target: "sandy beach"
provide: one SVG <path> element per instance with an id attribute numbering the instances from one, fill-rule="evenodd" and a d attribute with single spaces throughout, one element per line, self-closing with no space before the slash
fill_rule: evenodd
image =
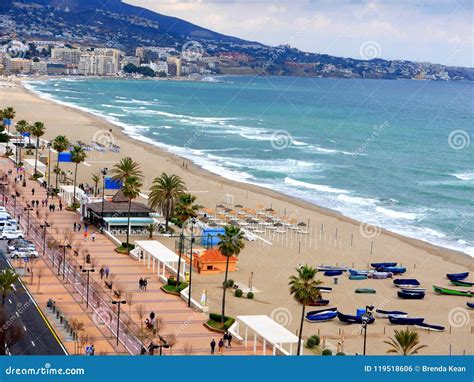
<path id="1" fill-rule="evenodd" d="M 371 227 L 315 205 L 262 188 L 229 180 L 210 173 L 185 160 L 146 143 L 134 140 L 123 134 L 120 128 L 90 114 L 43 99 L 27 91 L 17 82 L 15 87 L 0 88 L 0 103 L 2 108 L 12 105 L 17 113 L 16 120 L 43 121 L 46 127 L 45 139 L 51 139 L 60 134 L 66 135 L 71 142 L 81 140 L 88 143 L 106 137 L 122 148 L 120 153 L 94 151 L 89 153 L 86 164 L 79 166 L 78 181 L 91 183 L 91 175 L 103 167 L 112 167 L 122 156 L 130 156 L 141 164 L 145 177 L 143 191 L 145 195 L 154 178 L 165 172 L 181 176 L 185 181 L 189 192 L 197 196 L 197 203 L 213 208 L 216 204 L 223 203 L 225 195 L 233 195 L 234 203 L 254 208 L 258 203 L 299 220 L 308 223 L 309 235 L 264 236 L 271 244 L 260 241 L 248 242 L 239 259 L 237 272 L 229 276 L 239 284 L 247 284 L 253 271 L 253 287 L 259 291 L 252 300 L 229 296 L 227 300 L 227 313 L 233 316 L 244 314 L 267 314 L 292 331 L 297 332 L 301 312 L 301 308 L 288 293 L 288 278 L 299 264 L 321 265 L 342 265 L 365 270 L 370 262 L 394 261 L 408 269 L 404 277 L 418 279 L 427 290 L 425 300 L 400 300 L 391 280 L 372 280 L 352 281 L 344 276 L 339 278 L 338 285 L 333 285 L 333 278 L 318 274 L 324 285 L 333 287 L 333 292 L 323 296 L 331 301 L 329 306 L 336 307 L 345 314 L 356 314 L 356 309 L 370 305 L 387 310 L 404 310 L 414 317 L 424 317 L 427 323 L 446 326 L 446 331 L 442 333 L 420 331 L 421 343 L 429 346 L 421 354 L 473 354 L 472 337 L 474 310 L 466 310 L 466 297 L 438 296 L 433 292 L 432 285 L 450 287 L 445 274 L 464 271 L 474 271 L 474 260 L 467 255 Z M 305 323 L 304 336 L 319 334 L 324 337 L 326 346 L 334 350 L 342 347 L 344 352 L 354 354 L 363 351 L 360 325 L 346 326 L 336 320 L 319 324 Z M 204 289 L 208 290 L 210 311 L 218 311 L 220 307 L 223 275 L 205 276 L 197 275 L 194 279 L 193 295 L 197 300 Z M 382 342 L 398 328 L 379 318 L 368 330 L 368 354 L 385 354 L 388 346 Z M 355 288 L 375 288 L 376 295 L 354 293 Z M 174 239 L 159 240 L 174 249 Z M 72 170 L 72 166 L 64 165 L 64 169 Z"/>

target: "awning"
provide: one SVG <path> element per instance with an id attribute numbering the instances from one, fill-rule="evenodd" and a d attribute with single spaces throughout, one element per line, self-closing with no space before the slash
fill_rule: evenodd
<path id="1" fill-rule="evenodd" d="M 104 221 L 110 226 L 127 226 L 128 222 L 128 219 L 123 217 L 104 217 Z M 152 218 L 139 218 L 131 217 L 130 220 L 130 225 L 133 226 L 141 226 L 155 223 L 155 220 Z"/>

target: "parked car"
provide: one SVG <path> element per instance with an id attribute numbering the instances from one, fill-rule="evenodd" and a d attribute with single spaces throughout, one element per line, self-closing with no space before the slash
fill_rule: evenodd
<path id="1" fill-rule="evenodd" d="M 20 259 L 29 258 L 37 258 L 39 257 L 39 253 L 35 250 L 27 250 L 29 251 L 21 250 L 16 250 L 10 254 L 10 257 L 14 259 L 17 259 L 22 258 Z"/>
<path id="2" fill-rule="evenodd" d="M 0 213 L 8 213 L 6 208 L 4 206 L 0 206 Z"/>
<path id="3" fill-rule="evenodd" d="M 2 231 L 1 234 L 0 238 L 3 240 L 10 239 L 14 239 L 23 238 L 23 232 L 18 230 L 6 230 L 6 229 Z"/>
<path id="4" fill-rule="evenodd" d="M 23 239 L 19 238 L 21 239 L 13 239 L 8 241 L 7 246 L 7 252 L 10 253 L 18 249 L 26 249 L 35 250 L 36 248 L 35 244 L 27 240 Z"/>

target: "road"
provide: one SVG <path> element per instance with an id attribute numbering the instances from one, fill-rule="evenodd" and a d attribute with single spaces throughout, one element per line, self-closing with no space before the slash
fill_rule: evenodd
<path id="1" fill-rule="evenodd" d="M 6 326 L 10 322 L 17 324 L 23 332 L 22 338 L 14 345 L 9 349 L 10 355 L 67 355 L 67 352 L 56 334 L 30 294 L 25 288 L 21 282 L 17 282 L 14 286 L 14 291 L 8 295 L 5 302 L 6 320 Z M 7 259 L 6 250 L 6 241 L 0 241 L 0 269 L 6 269 L 11 267 Z"/>

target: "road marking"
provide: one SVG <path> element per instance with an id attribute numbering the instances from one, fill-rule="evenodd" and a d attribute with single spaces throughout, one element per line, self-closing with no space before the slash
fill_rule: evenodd
<path id="1" fill-rule="evenodd" d="M 35 347 L 36 347 L 35 343 L 32 341 L 31 342 L 34 348 Z"/>
<path id="2" fill-rule="evenodd" d="M 24 326 L 23 324 L 23 328 L 26 333 L 27 330 L 26 326 Z"/>
<path id="3" fill-rule="evenodd" d="M 10 304 L 12 304 L 12 300 L 10 299 L 8 299 Z"/>
<path id="4" fill-rule="evenodd" d="M 13 290 L 16 291 L 17 290 L 15 285 L 12 285 Z"/>
<path id="5" fill-rule="evenodd" d="M 16 312 L 16 316 L 19 317 L 19 314 L 20 313 Z"/>

